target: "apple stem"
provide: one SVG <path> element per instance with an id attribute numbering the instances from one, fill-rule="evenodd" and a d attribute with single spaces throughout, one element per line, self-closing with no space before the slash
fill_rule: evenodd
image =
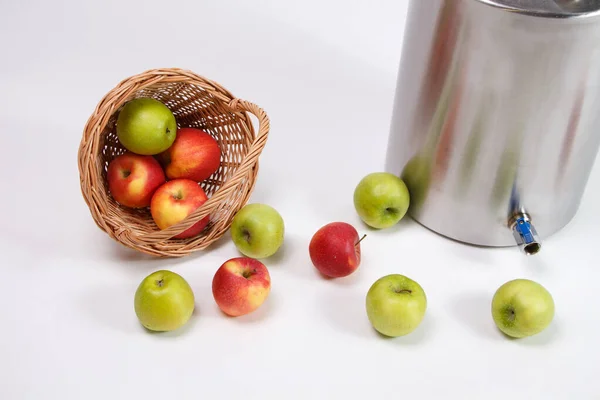
<path id="1" fill-rule="evenodd" d="M 354 245 L 357 246 L 359 244 L 366 238 L 367 234 L 362 235 L 364 236 Z"/>
<path id="2" fill-rule="evenodd" d="M 244 278 L 248 279 L 249 278 L 253 275 L 257 273 L 257 271 L 258 270 L 254 269 L 250 271 L 244 271 L 244 273 L 242 274 Z"/>
<path id="3" fill-rule="evenodd" d="M 513 308 L 510 308 L 508 311 L 508 318 L 510 322 L 513 322 L 515 318 L 515 312 Z"/>
<path id="4" fill-rule="evenodd" d="M 162 279 L 157 281 L 156 282 L 156 283 L 158 287 L 162 287 L 164 282 Z"/>

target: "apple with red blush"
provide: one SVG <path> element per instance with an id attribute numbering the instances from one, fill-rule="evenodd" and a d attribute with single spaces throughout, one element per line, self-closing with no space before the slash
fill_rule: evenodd
<path id="1" fill-rule="evenodd" d="M 366 235 L 360 238 L 356 229 L 351 225 L 345 222 L 331 222 L 320 228 L 313 236 L 309 244 L 309 252 L 312 263 L 319 272 L 329 278 L 339 278 L 348 276 L 355 272 L 360 265 L 361 259 L 361 250 L 360 243 Z"/>
<path id="2" fill-rule="evenodd" d="M 107 182 L 111 196 L 121 205 L 132 208 L 144 208 L 150 205 L 152 197 L 155 192 L 166 180 L 164 172 L 161 166 L 152 156 L 146 155 L 140 155 L 130 152 L 118 156 L 109 163 L 107 170 Z"/>
<path id="3" fill-rule="evenodd" d="M 248 257 L 236 257 L 229 260 L 222 264 L 213 277 L 212 286 L 213 297 L 220 309 L 229 316 L 236 317 L 248 314 L 253 312 L 263 304 L 269 295 L 271 287 L 271 280 L 269 272 L 265 265 L 256 259 Z"/>
<path id="4" fill-rule="evenodd" d="M 218 170 L 221 162 L 221 151 L 218 143 L 211 135 L 204 131 L 196 128 L 181 128 L 177 130 L 175 139 L 172 145 L 166 150 L 157 156 L 157 158 L 163 167 L 168 179 L 189 179 L 197 182 L 201 182 L 205 180 Z"/>
<path id="5" fill-rule="evenodd" d="M 160 229 L 165 229 L 185 219 L 208 200 L 206 193 L 198 183 L 192 180 L 186 179 L 175 179 L 166 182 L 156 190 L 151 200 L 150 209 L 153 220 Z M 173 237 L 176 239 L 186 239 L 200 234 L 209 223 L 210 217 L 206 216 L 184 231 Z"/>

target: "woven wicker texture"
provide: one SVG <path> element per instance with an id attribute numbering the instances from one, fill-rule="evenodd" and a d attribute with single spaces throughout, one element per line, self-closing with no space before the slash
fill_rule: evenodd
<path id="1" fill-rule="evenodd" d="M 238 99 L 220 85 L 190 71 L 178 69 L 156 69 L 147 71 L 123 80 L 101 100 L 87 122 L 79 148 L 78 156 L 81 190 L 95 223 L 112 238 L 126 246 L 158 257 L 180 257 L 206 248 L 221 237 L 229 228 L 236 212 L 246 204 L 253 190 L 258 170 L 258 159 L 266 143 L 269 130 L 269 118 L 263 110 L 250 102 Z M 127 101 L 139 97 L 149 97 L 157 99 L 169 107 L 175 116 L 179 127 L 191 127 L 203 129 L 218 141 L 222 154 L 220 167 L 211 177 L 201 184 L 209 199 L 185 220 L 161 231 L 154 222 L 148 209 L 137 210 L 123 207 L 114 201 L 109 192 L 106 177 L 109 162 L 126 151 L 118 141 L 115 128 L 118 112 Z M 189 239 L 172 239 L 179 234 L 209 214 L 212 220 L 200 235 Z M 258 129 L 254 128 L 250 115 L 255 115 L 258 121 Z"/>

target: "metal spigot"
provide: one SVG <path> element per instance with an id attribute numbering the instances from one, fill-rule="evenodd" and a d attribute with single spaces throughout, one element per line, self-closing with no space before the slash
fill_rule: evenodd
<path id="1" fill-rule="evenodd" d="M 524 252 L 527 255 L 536 255 L 541 249 L 541 242 L 528 214 L 524 213 L 521 213 L 514 216 L 512 222 L 512 229 L 514 237 L 520 250 Z"/>

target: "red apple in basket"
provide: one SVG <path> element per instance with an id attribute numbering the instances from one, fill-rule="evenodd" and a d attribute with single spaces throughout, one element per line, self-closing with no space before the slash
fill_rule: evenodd
<path id="1" fill-rule="evenodd" d="M 251 313 L 262 305 L 270 293 L 271 283 L 270 275 L 265 265 L 261 262 L 253 258 L 247 257 L 239 257 L 230 259 L 221 265 L 214 275 L 212 283 L 212 290 L 214 298 L 218 306 L 225 314 L 235 317 Z"/>
<path id="2" fill-rule="evenodd" d="M 174 143 L 157 157 L 165 170 L 166 176 L 170 179 L 176 179 L 181 178 L 193 180 L 197 182 L 201 182 L 210 177 L 219 168 L 221 159 L 221 152 L 217 141 L 209 134 L 199 129 L 193 128 L 179 128 Z"/>
<path id="3" fill-rule="evenodd" d="M 111 196 L 121 205 L 133 208 L 144 208 L 150 205 L 151 199 L 157 188 L 161 186 L 166 180 L 163 170 L 158 162 L 151 156 L 140 155 L 129 152 L 118 156 L 110 162 L 107 171 L 107 181 Z"/>
<path id="4" fill-rule="evenodd" d="M 311 260 L 315 267 L 324 275 L 331 278 L 338 278 L 347 276 L 353 273 L 359 267 L 361 259 L 360 240 L 357 230 L 351 225 L 344 222 L 332 222 L 320 228 L 313 236 L 309 245 L 309 252 Z"/>
<path id="5" fill-rule="evenodd" d="M 167 182 L 158 188 L 153 195 L 150 206 L 151 214 L 155 222 L 160 229 L 165 229 L 183 220 L 208 200 L 207 195 L 197 182 L 187 179 L 176 179 Z M 182 239 L 199 235 L 209 222 L 209 216 L 206 216 L 191 227 L 173 238 Z"/>

